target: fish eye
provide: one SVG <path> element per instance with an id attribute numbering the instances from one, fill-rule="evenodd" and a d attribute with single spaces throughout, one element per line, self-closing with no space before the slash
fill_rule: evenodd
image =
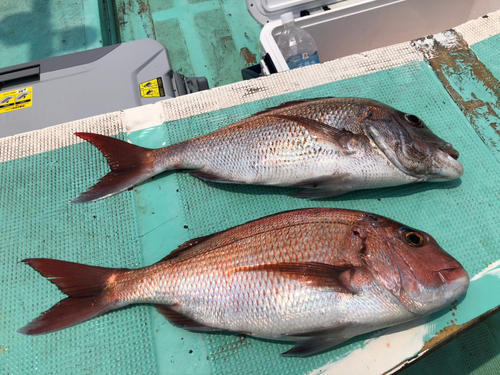
<path id="1" fill-rule="evenodd" d="M 412 231 L 404 233 L 404 239 L 406 243 L 410 246 L 415 247 L 422 247 L 424 244 L 424 239 L 422 235 L 416 232 Z"/>
<path id="2" fill-rule="evenodd" d="M 406 114 L 405 117 L 406 121 L 410 123 L 412 125 L 421 127 L 422 126 L 422 122 L 421 119 L 414 115 L 408 114 Z"/>

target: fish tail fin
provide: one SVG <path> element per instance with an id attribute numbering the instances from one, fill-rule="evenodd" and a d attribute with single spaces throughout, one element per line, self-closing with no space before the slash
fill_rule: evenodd
<path id="1" fill-rule="evenodd" d="M 118 139 L 98 134 L 78 132 L 75 135 L 87 141 L 100 150 L 107 160 L 111 170 L 108 174 L 101 178 L 99 182 L 70 202 L 73 203 L 84 203 L 99 200 L 116 194 L 126 190 L 134 186 L 160 172 L 162 172 L 155 169 L 154 158 L 150 157 L 153 150 L 134 145 Z"/>
<path id="2" fill-rule="evenodd" d="M 28 264 L 55 285 L 64 293 L 69 295 L 30 323 L 18 330 L 19 333 L 30 335 L 46 334 L 67 328 L 101 315 L 109 311 L 123 306 L 123 304 L 118 304 L 105 294 L 105 289 L 110 278 L 124 271 L 124 269 L 103 268 L 51 259 L 34 258 L 21 261 Z"/>

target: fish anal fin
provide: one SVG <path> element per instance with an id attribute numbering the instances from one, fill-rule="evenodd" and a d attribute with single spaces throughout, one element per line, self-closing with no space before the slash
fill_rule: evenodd
<path id="1" fill-rule="evenodd" d="M 244 184 L 244 182 L 229 180 L 212 173 L 200 171 L 190 171 L 189 174 L 193 176 L 197 177 L 203 180 L 204 181 L 222 183 L 240 184 Z"/>
<path id="2" fill-rule="evenodd" d="M 345 338 L 339 335 L 330 337 L 326 336 L 322 337 L 314 337 L 299 341 L 296 344 L 293 348 L 282 354 L 282 356 L 289 357 L 306 357 L 320 353 L 328 350 L 346 341 L 351 337 Z"/>
<path id="3" fill-rule="evenodd" d="M 354 294 L 355 292 L 350 286 L 349 280 L 351 275 L 350 272 L 354 268 L 350 265 L 331 265 L 322 263 L 310 262 L 281 262 L 283 263 L 265 264 L 239 268 L 234 271 L 237 272 L 272 272 L 291 279 L 297 280 L 305 285 L 313 287 L 320 287 L 329 288 L 340 293 Z M 345 272 L 348 277 L 342 276 Z"/>
<path id="4" fill-rule="evenodd" d="M 175 311 L 175 305 L 173 306 L 162 305 L 156 304 L 154 306 L 160 314 L 164 316 L 171 324 L 177 327 L 193 331 L 204 332 L 208 332 L 221 331 L 221 329 L 206 326 L 200 323 L 195 321 L 189 317 L 179 312 Z"/>

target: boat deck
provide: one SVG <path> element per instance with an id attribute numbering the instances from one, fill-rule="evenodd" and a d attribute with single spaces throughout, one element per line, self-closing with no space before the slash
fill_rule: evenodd
<path id="1" fill-rule="evenodd" d="M 0 272 L 4 294 L 0 310 L 0 372 L 7 374 L 49 373 L 140 374 L 378 374 L 398 371 L 413 357 L 425 358 L 402 372 L 406 375 L 433 373 L 476 374 L 497 373 L 500 365 L 500 317 L 492 315 L 500 304 L 500 250 L 497 239 L 500 231 L 500 83 L 500 11 L 442 34 L 255 80 L 240 82 L 146 106 L 77 121 L 0 140 L 0 176 L 1 263 Z M 65 296 L 20 260 L 31 257 L 45 257 L 110 267 L 139 267 L 154 263 L 188 239 L 213 233 L 275 212 L 304 207 L 336 207 L 363 210 L 387 216 L 432 234 L 444 249 L 460 261 L 473 278 L 468 293 L 449 308 L 409 324 L 357 337 L 331 352 L 304 359 L 279 357 L 290 345 L 225 334 L 198 334 L 175 328 L 149 306 L 132 306 L 50 335 L 27 337 L 15 332 Z M 72 135 L 76 131 L 89 131 L 121 137 L 141 146 L 160 147 L 206 133 L 288 100 L 324 96 L 352 96 L 372 98 L 421 117 L 436 134 L 455 145 L 466 172 L 461 179 L 444 183 L 427 183 L 352 193 L 331 200 L 305 201 L 286 196 L 292 189 L 205 183 L 184 173 L 166 173 L 124 193 L 92 204 L 71 205 L 67 202 L 92 185 L 109 170 L 100 152 Z M 49 34 L 74 35 L 74 41 L 86 34 L 87 46 L 103 43 L 101 38 L 91 38 L 91 29 L 70 34 L 71 28 L 57 23 L 55 18 L 43 21 L 52 27 Z M 1 39 L 2 67 L 49 56 L 26 47 L 26 55 L 4 59 L 5 39 Z M 1 4 L 0 9 L 6 15 L 0 25 L 16 24 L 23 14 Z M 164 8 L 156 11 L 152 2 L 146 2 L 168 29 L 173 27 Z M 81 46 L 76 43 L 67 49 L 53 40 L 51 53 L 78 51 Z M 182 63 L 187 75 L 207 75 L 194 66 Z M 224 84 L 225 75 L 212 76 L 212 87 Z M 233 42 L 236 51 L 246 45 Z M 195 60 L 187 48 L 186 59 Z M 209 8 L 216 14 L 230 12 Z M 183 6 L 172 1 L 172 9 Z M 171 56 L 175 70 L 177 57 Z M 30 12 L 43 14 L 34 7 Z M 18 46 L 24 45 L 20 36 Z"/>

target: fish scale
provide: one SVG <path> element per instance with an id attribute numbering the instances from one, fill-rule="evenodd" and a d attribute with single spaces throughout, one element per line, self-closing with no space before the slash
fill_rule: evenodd
<path id="1" fill-rule="evenodd" d="M 198 278 L 188 277 L 182 270 L 178 276 L 186 280 L 177 287 L 165 282 L 165 288 L 171 288 L 173 298 L 146 300 L 141 302 L 165 303 L 171 305 L 178 304 L 182 313 L 208 326 L 217 327 L 236 332 L 246 332 L 258 337 L 275 339 L 284 334 L 306 331 L 319 327 L 336 325 L 352 319 L 359 324 L 364 323 L 368 320 L 376 320 L 378 324 L 383 326 L 385 322 L 379 320 L 380 316 L 389 315 L 392 320 L 397 319 L 404 321 L 414 317 L 395 302 L 395 298 L 383 292 L 374 284 L 362 289 L 359 296 L 346 295 L 341 298 L 335 293 L 303 286 L 299 281 L 287 279 L 282 276 L 254 273 L 240 273 L 236 276 L 229 277 L 219 274 L 212 276 L 219 281 L 206 288 L 198 288 L 191 285 L 200 283 Z M 344 308 L 339 310 L 338 302 L 332 303 L 338 297 Z M 198 275 L 201 280 L 207 275 L 203 270 Z"/>

